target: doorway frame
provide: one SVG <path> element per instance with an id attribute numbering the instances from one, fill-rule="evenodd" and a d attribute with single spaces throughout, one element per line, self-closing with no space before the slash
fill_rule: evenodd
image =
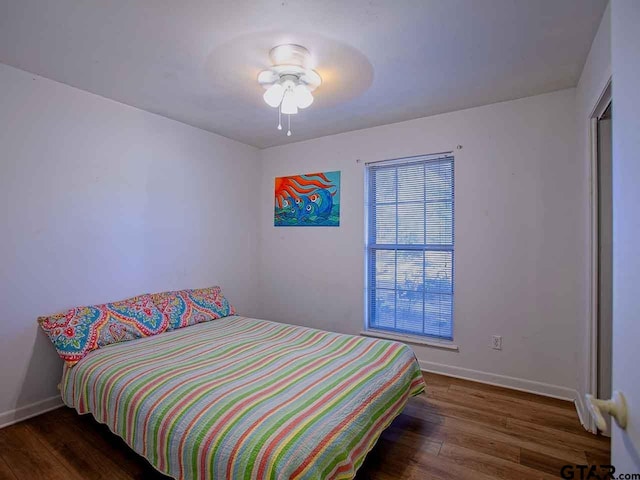
<path id="1" fill-rule="evenodd" d="M 598 144 L 598 119 L 602 116 L 612 100 L 612 81 L 609 77 L 589 117 L 590 157 L 590 304 L 589 320 L 588 377 L 587 392 L 597 397 L 599 376 L 598 361 L 599 337 L 598 323 L 599 305 L 599 202 Z M 597 433 L 597 428 L 594 419 L 589 415 L 585 426 L 590 432 Z"/>

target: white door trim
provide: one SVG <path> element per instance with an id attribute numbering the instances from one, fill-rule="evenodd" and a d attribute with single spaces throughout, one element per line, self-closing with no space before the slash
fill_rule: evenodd
<path id="1" fill-rule="evenodd" d="M 599 251 L 598 232 L 599 226 L 598 203 L 598 137 L 597 133 L 598 120 L 612 101 L 611 82 L 610 78 L 601 93 L 590 116 L 590 200 L 590 295 L 588 336 L 589 340 L 589 346 L 587 354 L 588 375 L 587 392 L 597 397 L 598 375 L 598 317 L 599 305 L 598 284 L 599 272 L 598 265 Z M 587 415 L 585 427 L 593 433 L 597 433 L 595 422 L 591 415 Z"/>

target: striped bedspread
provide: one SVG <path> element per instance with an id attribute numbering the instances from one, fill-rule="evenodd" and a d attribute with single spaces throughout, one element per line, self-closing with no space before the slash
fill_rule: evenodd
<path id="1" fill-rule="evenodd" d="M 425 386 L 412 350 L 400 343 L 332 333 L 261 320 L 233 316 L 137 340 L 116 344 L 94 351 L 71 368 L 65 367 L 61 387 L 64 403 L 82 413 L 92 413 L 98 421 L 104 423 L 161 472 L 178 479 L 307 479 L 352 478 L 381 433 L 401 411 L 409 396 L 420 394 Z"/>

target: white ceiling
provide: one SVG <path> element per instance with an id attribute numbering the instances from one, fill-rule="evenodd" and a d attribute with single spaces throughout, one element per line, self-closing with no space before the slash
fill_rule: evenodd
<path id="1" fill-rule="evenodd" d="M 0 0 L 0 62 L 262 148 L 306 139 L 522 97 L 575 86 L 606 4 L 604 0 L 115 0 Z M 277 112 L 263 104 L 261 87 L 256 82 L 257 73 L 268 65 L 268 50 L 279 43 L 299 43 L 311 50 L 324 83 L 315 93 L 315 104 L 293 117 L 292 138 L 276 130 Z"/>

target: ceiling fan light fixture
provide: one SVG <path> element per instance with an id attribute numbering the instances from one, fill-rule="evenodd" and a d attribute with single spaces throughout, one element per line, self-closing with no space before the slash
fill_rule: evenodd
<path id="1" fill-rule="evenodd" d="M 308 107 L 312 104 L 314 100 L 313 96 L 306 86 L 302 84 L 298 84 L 294 89 L 294 93 L 296 101 L 297 107 L 301 109 L 304 109 Z"/>
<path id="2" fill-rule="evenodd" d="M 297 103 L 296 96 L 292 88 L 288 88 L 285 92 L 283 98 L 281 106 L 281 113 L 289 115 L 293 115 L 298 113 L 298 107 Z"/>
<path id="3" fill-rule="evenodd" d="M 263 96 L 264 101 L 270 106 L 274 108 L 278 107 L 282 101 L 285 89 L 280 83 L 273 83 L 265 92 Z"/>
<path id="4" fill-rule="evenodd" d="M 298 113 L 298 109 L 303 109 L 308 107 L 313 103 L 314 99 L 312 92 L 322 84 L 321 76 L 309 66 L 312 64 L 309 51 L 300 45 L 288 44 L 275 47 L 268 53 L 273 64 L 271 68 L 262 71 L 258 76 L 258 81 L 266 90 L 263 96 L 264 101 L 271 107 L 279 109 L 279 114 L 294 115 Z M 289 130 L 286 135 L 291 135 Z"/>

